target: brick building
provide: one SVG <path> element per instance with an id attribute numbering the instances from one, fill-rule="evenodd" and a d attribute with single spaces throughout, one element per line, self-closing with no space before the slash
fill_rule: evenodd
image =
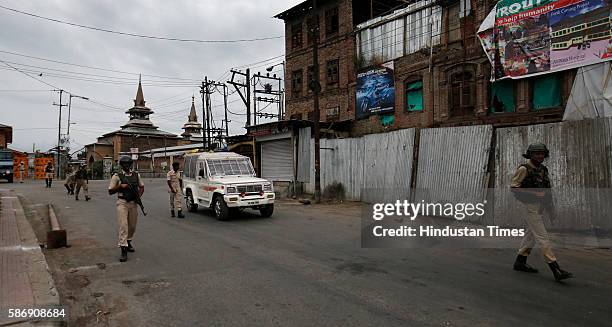
<path id="1" fill-rule="evenodd" d="M 0 124 L 0 149 L 6 149 L 8 146 L 8 144 L 12 143 L 12 127 L 7 125 Z"/>
<path id="2" fill-rule="evenodd" d="M 517 80 L 504 80 L 490 83 L 491 66 L 476 36 L 476 31 L 496 2 L 485 0 L 437 1 L 384 1 L 318 0 L 317 4 L 318 30 L 312 16 L 312 1 L 305 1 L 275 16 L 285 22 L 286 44 L 286 118 L 312 120 L 313 100 L 307 81 L 312 77 L 312 34 L 308 32 L 315 30 L 319 33 L 319 73 L 321 84 L 320 109 L 322 122 L 337 122 L 354 136 L 404 128 L 489 124 L 500 126 L 528 124 L 560 121 L 576 74 L 575 69 Z M 358 74 L 385 63 L 392 63 L 395 91 L 394 112 L 361 118 L 356 117 L 356 90 Z M 546 96 L 536 99 L 536 94 L 546 91 Z"/>

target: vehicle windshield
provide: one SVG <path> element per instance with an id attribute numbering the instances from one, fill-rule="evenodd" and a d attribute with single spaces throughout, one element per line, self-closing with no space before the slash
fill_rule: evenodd
<path id="1" fill-rule="evenodd" d="M 8 151 L 0 151 L 0 160 L 11 160 L 13 159 L 12 152 Z"/>
<path id="2" fill-rule="evenodd" d="M 208 164 L 211 176 L 234 176 L 241 175 L 254 176 L 255 174 L 254 170 L 249 159 L 247 158 L 242 158 L 238 159 L 226 159 L 208 160 Z"/>

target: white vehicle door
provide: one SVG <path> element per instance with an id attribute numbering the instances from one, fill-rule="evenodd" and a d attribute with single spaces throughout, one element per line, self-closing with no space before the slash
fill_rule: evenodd
<path id="1" fill-rule="evenodd" d="M 196 178 L 198 186 L 198 192 L 200 195 L 200 200 L 204 201 L 205 206 L 210 204 L 210 180 L 208 174 L 208 170 L 204 160 L 200 160 L 202 161 L 198 161 L 197 170 L 197 176 Z"/>

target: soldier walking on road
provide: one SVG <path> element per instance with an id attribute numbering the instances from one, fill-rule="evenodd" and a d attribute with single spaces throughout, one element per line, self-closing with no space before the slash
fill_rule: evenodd
<path id="1" fill-rule="evenodd" d="M 51 188 L 53 178 L 54 174 L 54 168 L 51 162 L 48 162 L 44 169 L 45 175 L 46 188 Z"/>
<path id="2" fill-rule="evenodd" d="M 64 185 L 67 190 L 67 194 L 70 195 L 74 195 L 75 183 L 76 183 L 75 178 L 75 174 L 72 172 L 68 170 L 67 169 L 66 178 Z"/>
<path id="3" fill-rule="evenodd" d="M 179 169 L 179 163 L 175 161 L 172 165 L 172 169 L 167 174 L 167 183 L 169 187 L 170 201 L 171 213 L 171 217 L 175 217 L 175 207 L 178 211 L 178 218 L 183 218 L 185 217 L 182 212 L 182 173 Z"/>
<path id="4" fill-rule="evenodd" d="M 121 249 L 121 255 L 119 261 L 123 262 L 127 261 L 127 252 L 135 252 L 132 244 L 132 240 L 136 228 L 138 213 L 137 201 L 144 192 L 144 185 L 138 173 L 132 171 L 132 166 L 133 162 L 131 158 L 127 156 L 122 156 L 119 161 L 119 165 L 121 166 L 122 172 L 114 174 L 111 179 L 108 191 L 110 195 L 117 193 L 118 199 L 116 204 L 117 208 L 118 224 L 118 245 Z"/>
<path id="5" fill-rule="evenodd" d="M 543 214 L 546 210 L 553 220 L 555 216 L 551 214 L 552 208 L 552 195 L 550 191 L 551 185 L 547 167 L 542 163 L 550 154 L 545 144 L 537 143 L 529 146 L 527 152 L 523 157 L 529 159 L 527 163 L 519 166 L 512 179 L 511 186 L 515 197 L 523 204 L 524 216 L 527 228 L 514 265 L 514 270 L 533 273 L 537 274 L 538 270 L 528 265 L 526 261 L 534 245 L 538 245 L 556 280 L 559 281 L 573 277 L 573 274 L 561 269 L 552 250 L 550 240 L 543 221 Z"/>
<path id="6" fill-rule="evenodd" d="M 81 188 L 83 189 L 85 196 L 85 200 L 88 201 L 91 199 L 88 193 L 88 176 L 85 164 L 81 164 L 79 168 L 75 174 L 76 185 L 76 189 L 75 200 L 79 202 L 79 195 Z"/>

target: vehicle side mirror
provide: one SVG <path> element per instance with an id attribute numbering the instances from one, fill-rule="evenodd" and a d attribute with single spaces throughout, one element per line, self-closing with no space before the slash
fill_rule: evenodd
<path id="1" fill-rule="evenodd" d="M 199 177 L 205 178 L 204 169 L 200 169 L 199 172 Z"/>

